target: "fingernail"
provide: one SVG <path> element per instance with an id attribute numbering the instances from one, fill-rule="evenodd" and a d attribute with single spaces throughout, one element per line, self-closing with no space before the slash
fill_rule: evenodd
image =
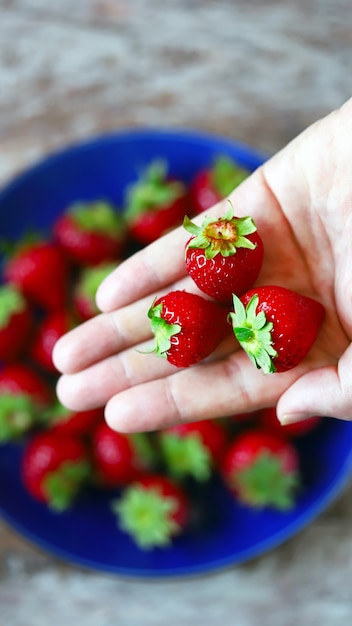
<path id="1" fill-rule="evenodd" d="M 280 417 L 278 416 L 279 421 L 283 426 L 286 425 L 291 424 L 302 421 L 308 418 L 310 416 L 309 415 L 301 413 L 292 413 L 290 414 L 285 414 Z"/>

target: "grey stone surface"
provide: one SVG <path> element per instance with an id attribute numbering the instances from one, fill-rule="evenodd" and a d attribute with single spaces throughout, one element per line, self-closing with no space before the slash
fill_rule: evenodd
<path id="1" fill-rule="evenodd" d="M 96 134 L 128 126 L 162 126 L 198 128 L 239 139 L 269 154 L 278 150 L 310 123 L 342 104 L 352 93 L 351 27 L 352 7 L 350 0 L 261 1 L 169 0 L 56 0 L 0 0 L 0 183 L 8 179 L 49 152 Z M 187 580 L 149 582 L 121 579 L 85 571 L 61 562 L 32 546 L 0 522 L 0 626 L 61 626 L 65 623 L 92 626 L 163 626 L 167 623 L 188 625 L 291 626 L 299 622 L 307 626 L 346 626 L 352 616 L 352 507 L 350 486 L 332 507 L 305 530 L 284 545 L 254 561 L 213 575 Z"/>

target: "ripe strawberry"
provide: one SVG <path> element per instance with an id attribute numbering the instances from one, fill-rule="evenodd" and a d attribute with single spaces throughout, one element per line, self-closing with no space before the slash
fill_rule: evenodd
<path id="1" fill-rule="evenodd" d="M 48 310 L 64 309 L 66 301 L 68 272 L 65 260 L 61 250 L 51 242 L 35 241 L 22 241 L 5 263 L 4 276 L 6 281 L 17 286 L 28 300 Z"/>
<path id="2" fill-rule="evenodd" d="M 47 384 L 40 376 L 23 364 L 13 363 L 5 366 L 0 372 L 0 442 L 3 443 L 18 438 L 40 422 L 42 412 L 47 409 L 51 400 L 51 392 Z"/>
<path id="3" fill-rule="evenodd" d="M 83 269 L 74 287 L 72 296 L 74 309 L 81 321 L 86 321 L 99 313 L 95 300 L 96 293 L 99 286 L 106 276 L 111 273 L 117 264 L 116 262 L 114 263 L 105 263 L 92 267 L 87 267 Z"/>
<path id="4" fill-rule="evenodd" d="M 105 421 L 101 421 L 95 428 L 91 438 L 92 446 L 92 460 L 98 483 L 103 486 L 112 487 L 123 486 L 137 479 L 153 466 L 155 459 L 153 448 L 147 434 L 143 433 L 133 434 L 125 434 L 119 433 L 113 430 L 107 425 Z"/>
<path id="5" fill-rule="evenodd" d="M 181 533 L 184 529 L 189 519 L 189 504 L 188 499 L 183 489 L 167 477 L 153 474 L 142 478 L 124 489 L 120 498 L 113 501 L 112 506 L 117 518 L 119 527 L 131 536 L 137 546 L 145 550 L 157 547 L 164 547 L 170 545 L 172 538 Z"/>
<path id="6" fill-rule="evenodd" d="M 100 408 L 83 411 L 76 411 L 68 409 L 62 405 L 58 400 L 44 413 L 42 422 L 45 427 L 57 432 L 74 434 L 84 436 L 90 436 L 97 424 L 103 420 L 104 416 L 104 409 Z"/>
<path id="7" fill-rule="evenodd" d="M 319 330 L 324 318 L 324 308 L 319 302 L 282 287 L 276 286 L 263 286 L 251 290 L 242 295 L 240 299 L 234 295 L 233 299 L 235 312 L 229 314 L 235 336 L 241 345 L 258 369 L 262 369 L 264 373 L 281 372 L 288 370 L 298 365 L 308 353 L 316 339 Z"/>
<path id="8" fill-rule="evenodd" d="M 127 189 L 125 217 L 130 235 L 135 240 L 141 244 L 146 245 L 157 239 L 168 230 L 182 223 L 188 207 L 188 194 L 185 186 L 181 181 L 175 180 L 168 176 L 164 162 L 154 161 L 137 181 Z"/>
<path id="9" fill-rule="evenodd" d="M 125 225 L 123 216 L 109 203 L 102 201 L 87 203 L 79 202 L 72 205 L 59 217 L 53 227 L 53 232 L 57 241 L 71 261 L 80 265 L 94 265 L 115 260 L 121 255 L 125 241 Z"/>
<path id="10" fill-rule="evenodd" d="M 90 464 L 86 448 L 79 437 L 47 430 L 36 435 L 28 442 L 23 455 L 21 469 L 21 476 L 24 484 L 29 493 L 36 499 L 46 504 L 56 512 L 62 512 L 71 506 L 80 489 L 90 476 Z"/>
<path id="11" fill-rule="evenodd" d="M 27 346 L 29 335 L 33 325 L 33 320 L 31 311 L 28 303 L 26 299 L 21 293 L 16 286 L 8 284 L 9 285 L 0 285 L 0 361 L 8 362 L 14 360 L 23 354 Z"/>
<path id="12" fill-rule="evenodd" d="M 224 303 L 231 303 L 233 293 L 240 295 L 253 286 L 259 274 L 263 259 L 263 244 L 251 217 L 235 218 L 232 204 L 226 214 L 219 218 L 205 217 L 202 226 L 198 226 L 185 217 L 184 226 L 192 235 L 186 245 L 185 259 L 187 272 L 202 291 L 217 300 Z"/>
<path id="13" fill-rule="evenodd" d="M 218 465 L 226 446 L 227 437 L 224 429 L 219 423 L 209 420 L 200 420 L 202 421 L 185 424 L 181 424 L 166 428 L 160 432 L 158 437 L 162 453 L 168 472 L 176 478 L 180 478 L 191 476 L 200 481 L 205 481 L 209 479 L 214 468 Z"/>
<path id="14" fill-rule="evenodd" d="M 155 300 L 148 313 L 155 338 L 155 354 L 166 359 L 177 367 L 187 367 L 197 363 L 212 353 L 228 332 L 228 327 L 226 311 L 221 306 L 198 295 L 179 290 L 175 290 Z"/>
<path id="15" fill-rule="evenodd" d="M 54 346 L 58 339 L 69 331 L 72 327 L 72 321 L 70 315 L 64 310 L 60 310 L 49 314 L 42 320 L 38 326 L 29 349 L 29 355 L 37 364 L 45 370 L 51 373 L 57 373 L 57 370 L 53 363 L 52 356 Z"/>
<path id="16" fill-rule="evenodd" d="M 193 214 L 198 214 L 208 209 L 230 194 L 243 180 L 249 176 L 250 172 L 230 158 L 225 155 L 222 155 L 215 158 L 213 164 L 207 168 L 201 170 L 193 179 L 190 189 L 190 193 L 193 211 Z"/>
<path id="17" fill-rule="evenodd" d="M 221 469 L 221 473 L 226 484 L 237 499 L 245 504 L 258 508 L 271 507 L 280 510 L 287 510 L 293 507 L 299 482 L 299 461 L 298 454 L 294 446 L 283 437 L 266 432 L 259 429 L 249 429 L 237 436 L 229 446 L 224 456 Z"/>
<path id="18" fill-rule="evenodd" d="M 269 407 L 258 412 L 258 422 L 262 428 L 269 432 L 290 438 L 294 438 L 303 436 L 315 430 L 322 421 L 322 417 L 316 416 L 299 421 L 291 424 L 283 425 L 279 422 L 276 411 L 276 407 Z"/>

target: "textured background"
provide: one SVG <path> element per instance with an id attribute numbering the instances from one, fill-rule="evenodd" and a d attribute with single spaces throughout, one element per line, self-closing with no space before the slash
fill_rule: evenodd
<path id="1" fill-rule="evenodd" d="M 1 184 L 48 152 L 93 135 L 126 126 L 162 126 L 199 128 L 239 139 L 271 155 L 309 124 L 343 103 L 352 93 L 352 5 L 350 0 L 221 0 L 55 0 L 0 0 L 0 180 Z M 61 563 L 29 545 L 0 522 L 0 625 L 16 626 L 61 626 L 66 623 L 93 626 L 165 626 L 166 620 L 189 626 L 202 622 L 203 626 L 233 626 L 290 626 L 299 622 L 307 626 L 345 626 L 352 613 L 350 582 L 352 578 L 352 487 L 333 507 L 297 537 L 256 561 L 210 576 L 187 581 L 158 582 L 128 581 L 79 570 Z"/>

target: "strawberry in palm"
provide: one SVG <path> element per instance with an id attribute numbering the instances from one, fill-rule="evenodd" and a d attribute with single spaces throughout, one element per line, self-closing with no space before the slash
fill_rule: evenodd
<path id="1" fill-rule="evenodd" d="M 299 459 L 298 454 L 294 446 L 282 436 L 276 435 L 255 428 L 244 431 L 232 441 L 224 455 L 221 467 L 221 473 L 226 484 L 237 499 L 245 504 L 258 508 L 269 507 L 284 511 L 290 509 L 294 506 L 299 480 Z"/>
<path id="2" fill-rule="evenodd" d="M 202 291 L 217 300 L 224 303 L 231 303 L 233 293 L 240 295 L 253 286 L 259 274 L 263 259 L 263 244 L 255 225 L 251 217 L 238 218 L 234 216 L 233 206 L 232 204 L 226 214 L 219 218 L 206 217 L 201 226 L 197 226 L 186 217 L 184 221 L 184 228 L 193 235 L 186 244 L 186 252 L 185 259 L 187 272 Z"/>
<path id="3" fill-rule="evenodd" d="M 233 298 L 234 310 L 229 315 L 235 337 L 258 369 L 262 369 L 265 374 L 269 373 L 286 371 L 296 366 L 305 358 L 315 341 L 324 318 L 324 307 L 317 301 L 280 286 L 261 286 L 248 291 L 239 298 L 235 294 Z"/>
<path id="4" fill-rule="evenodd" d="M 72 205 L 59 217 L 53 227 L 53 231 L 57 241 L 71 261 L 80 265 L 89 266 L 115 260 L 121 255 L 125 241 L 125 225 L 123 216 L 109 203 L 102 201 L 87 203 L 79 202 Z"/>
<path id="5" fill-rule="evenodd" d="M 227 312 L 223 307 L 198 295 L 177 289 L 155 300 L 148 313 L 155 338 L 155 344 L 154 353 L 159 356 L 165 358 L 171 363 L 178 367 L 187 367 L 197 363 L 211 354 L 228 333 Z"/>
<path id="6" fill-rule="evenodd" d="M 157 239 L 167 231 L 182 223 L 183 218 L 187 212 L 188 194 L 183 183 L 168 176 L 165 164 L 155 160 L 136 182 L 127 189 L 125 218 L 127 223 L 129 233 L 132 238 L 141 244 L 146 245 Z"/>
<path id="7" fill-rule="evenodd" d="M 0 285 L 0 360 L 5 362 L 12 361 L 24 353 L 26 348 L 33 322 L 32 314 L 28 302 L 15 285 Z"/>
<path id="8" fill-rule="evenodd" d="M 248 177 L 250 172 L 232 159 L 225 155 L 222 155 L 215 158 L 213 164 L 197 173 L 192 182 L 190 191 L 193 213 L 199 214 L 208 209 L 230 194 L 240 183 Z"/>
<path id="9" fill-rule="evenodd" d="M 119 528 L 131 536 L 139 548 L 147 550 L 159 547 L 165 547 L 169 545 L 174 537 L 180 534 L 186 526 L 190 515 L 190 506 L 185 491 L 170 478 L 159 474 L 153 474 L 144 476 L 124 489 L 120 498 L 113 501 L 112 506 L 117 517 Z"/>

